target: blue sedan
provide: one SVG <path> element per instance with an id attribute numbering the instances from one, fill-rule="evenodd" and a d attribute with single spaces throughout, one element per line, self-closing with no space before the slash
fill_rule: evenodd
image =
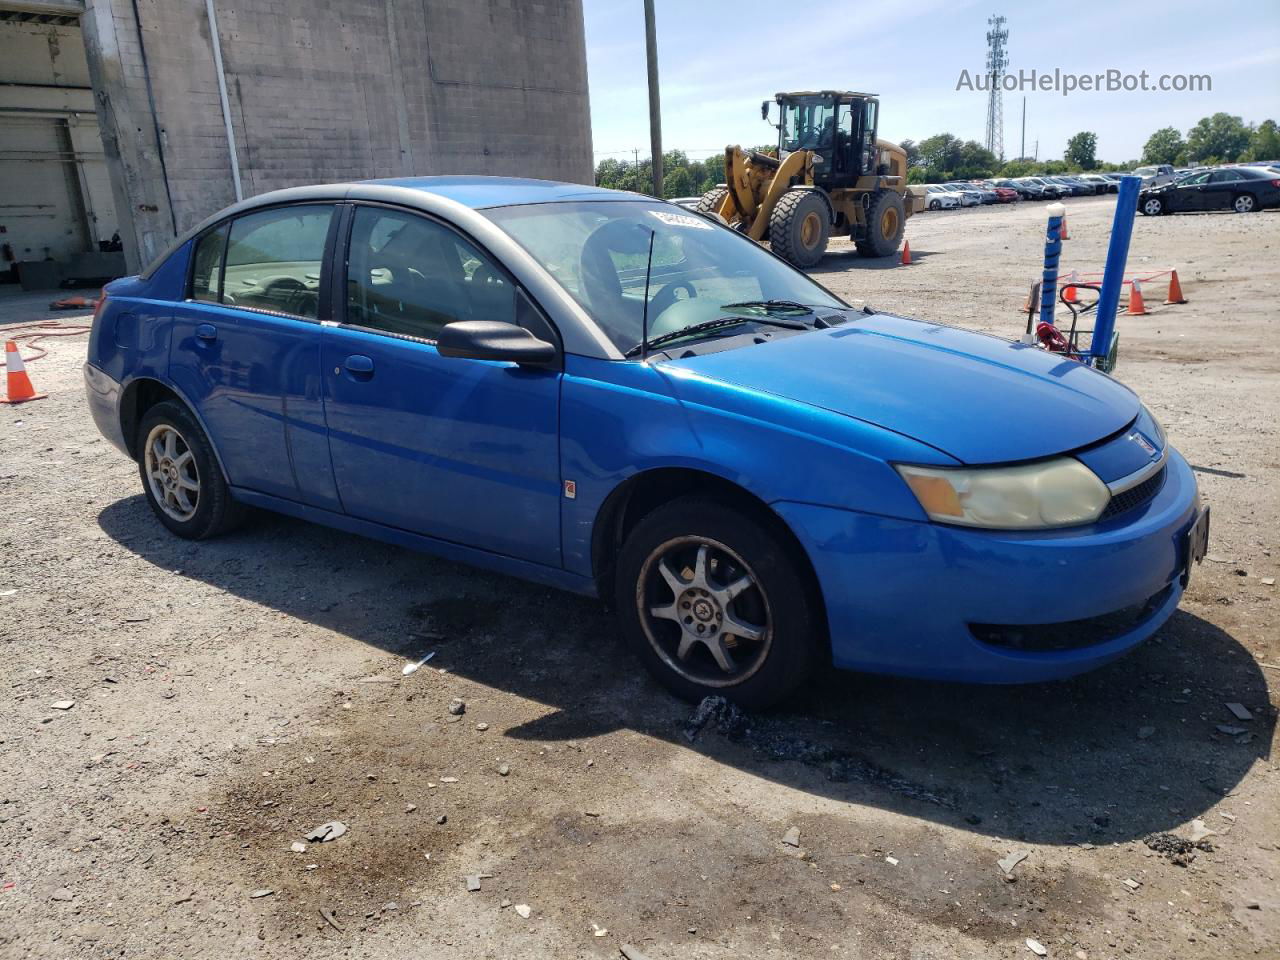
<path id="1" fill-rule="evenodd" d="M 604 599 L 616 608 L 624 639 L 659 680 L 685 698 L 719 694 L 754 708 L 791 694 L 817 666 L 1000 684 L 1066 677 L 1113 660 L 1149 637 L 1173 614 L 1208 535 L 1193 473 L 1133 392 L 1104 374 L 1026 345 L 851 306 L 720 222 L 639 195 L 543 181 L 474 177 L 435 177 L 294 188 L 243 201 L 190 230 L 142 274 L 111 283 L 96 313 L 85 369 L 89 406 L 102 433 L 138 463 L 143 489 L 160 523 L 179 536 L 200 540 L 231 529 L 248 507 L 264 508 Z"/>

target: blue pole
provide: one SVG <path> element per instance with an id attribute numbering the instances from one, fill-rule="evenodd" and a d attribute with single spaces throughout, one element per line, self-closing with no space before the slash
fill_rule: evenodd
<path id="1" fill-rule="evenodd" d="M 1046 209 L 1049 215 L 1044 254 L 1044 259 L 1041 288 L 1040 322 L 1053 325 L 1060 255 L 1062 246 L 1061 229 L 1065 208 L 1064 204 L 1055 202 Z"/>
<path id="2" fill-rule="evenodd" d="M 1118 191 L 1117 202 L 1091 342 L 1090 355 L 1095 365 L 1108 354 L 1113 333 L 1126 264 L 1142 177 L 1126 176 L 1121 179 Z"/>

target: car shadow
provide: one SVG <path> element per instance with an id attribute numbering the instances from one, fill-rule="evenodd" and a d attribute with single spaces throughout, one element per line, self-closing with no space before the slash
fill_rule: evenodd
<path id="1" fill-rule="evenodd" d="M 1152 641 L 1109 667 L 1069 681 L 1013 687 L 987 687 L 826 672 L 792 706 L 748 718 L 731 709 L 710 710 L 700 730 L 689 723 L 694 710 L 665 693 L 621 645 L 612 617 L 600 603 L 288 518 L 258 513 L 244 531 L 199 544 L 174 538 L 159 526 L 141 494 L 109 504 L 98 516 L 104 533 L 149 563 L 408 659 L 437 651 L 432 665 L 553 709 L 539 719 L 507 731 L 505 736 L 532 741 L 576 741 L 624 728 L 669 741 L 753 775 L 819 796 L 872 806 L 981 834 L 1052 844 L 1120 842 L 1175 828 L 1211 810 L 1269 750 L 1274 727 L 1265 678 L 1252 656 L 1228 632 L 1180 610 Z M 1242 723 L 1225 710 L 1227 701 L 1248 705 L 1255 717 Z"/>

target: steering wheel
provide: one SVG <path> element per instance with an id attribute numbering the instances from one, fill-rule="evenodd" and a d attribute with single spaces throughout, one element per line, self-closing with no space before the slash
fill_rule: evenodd
<path id="1" fill-rule="evenodd" d="M 680 281 L 669 284 L 656 294 L 649 306 L 649 315 L 651 319 L 655 319 L 681 299 L 691 299 L 699 297 L 697 291 L 689 281 Z M 675 296 L 678 290 L 684 290 L 688 296 L 682 298 Z"/>

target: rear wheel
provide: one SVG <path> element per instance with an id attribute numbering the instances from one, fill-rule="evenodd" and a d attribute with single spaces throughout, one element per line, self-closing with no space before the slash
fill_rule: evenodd
<path id="1" fill-rule="evenodd" d="M 703 213 L 719 214 L 722 203 L 728 194 L 728 189 L 721 187 L 716 187 L 704 193 L 695 206 L 696 212 Z"/>
<path id="2" fill-rule="evenodd" d="M 627 538 L 618 557 L 615 598 L 628 643 L 656 678 L 675 693 L 689 701 L 718 694 L 749 709 L 772 706 L 797 688 L 817 660 L 815 599 L 806 565 L 784 533 L 748 513 L 702 498 L 682 498 L 658 508 L 641 520 Z"/>
<path id="3" fill-rule="evenodd" d="M 797 267 L 804 268 L 816 266 L 825 252 L 830 233 L 829 211 L 825 199 L 815 190 L 799 189 L 786 192 L 777 201 L 770 217 L 769 240 L 774 252 Z"/>
<path id="4" fill-rule="evenodd" d="M 867 209 L 867 237 L 856 241 L 856 248 L 861 255 L 869 257 L 883 257 L 893 255 L 901 244 L 905 226 L 905 214 L 901 195 L 891 190 L 880 190 L 875 193 Z"/>
<path id="5" fill-rule="evenodd" d="M 1253 212 L 1256 208 L 1256 201 L 1254 196 L 1250 194 L 1238 194 L 1233 201 L 1233 208 L 1236 213 L 1248 213 Z"/>
<path id="6" fill-rule="evenodd" d="M 1162 200 L 1157 197 L 1150 197 L 1142 201 L 1140 208 L 1141 212 L 1147 216 L 1156 216 L 1162 214 L 1164 209 Z"/>
<path id="7" fill-rule="evenodd" d="M 200 540 L 225 532 L 240 522 L 245 509 L 233 500 L 207 437 L 193 415 L 179 403 L 164 401 L 150 408 L 142 418 L 137 435 L 140 474 L 146 496 L 161 523 L 173 533 L 187 539 Z"/>

